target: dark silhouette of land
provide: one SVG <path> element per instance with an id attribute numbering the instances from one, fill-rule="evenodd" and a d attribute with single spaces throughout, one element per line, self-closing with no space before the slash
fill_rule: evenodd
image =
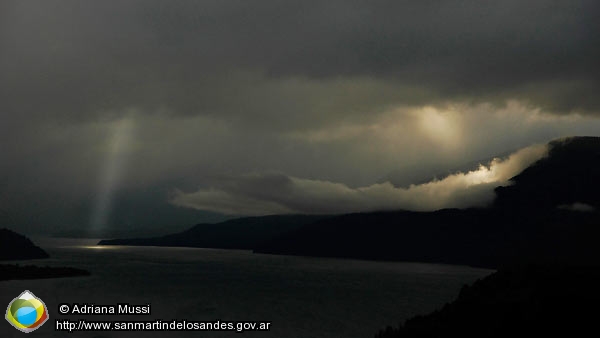
<path id="1" fill-rule="evenodd" d="M 17 264 L 0 264 L 0 281 L 30 279 L 40 279 L 65 277 L 84 276 L 91 275 L 88 271 L 74 268 L 64 267 L 39 267 L 31 265 L 24 266 Z M 19 260 L 42 259 L 50 257 L 44 250 L 38 247 L 30 240 L 26 237 L 10 230 L 6 229 L 0 229 L 0 260 Z"/>
<path id="2" fill-rule="evenodd" d="M 251 217 L 239 218 L 215 224 L 199 224 L 184 232 L 159 237 L 147 238 L 120 239 L 104 240 L 100 241 L 97 245 L 122 245 L 145 246 L 201 247 L 208 248 L 239 249 L 253 250 L 263 243 L 278 237 L 283 234 L 319 220 L 327 218 L 327 216 L 299 215 L 273 215 L 275 216 Z"/>
<path id="3" fill-rule="evenodd" d="M 48 258 L 49 256 L 45 251 L 38 247 L 30 240 L 26 237 L 8 229 L 0 229 L 0 260 L 16 260 L 35 259 Z"/>
<path id="4" fill-rule="evenodd" d="M 567 205 L 578 202 L 594 206 L 597 211 L 600 207 L 600 137 L 575 137 L 550 142 L 549 156 L 540 160 L 516 176 L 512 180 L 515 184 L 504 187 L 499 187 L 495 190 L 497 197 L 495 201 L 495 206 L 511 210 L 518 210 L 523 214 L 529 209 L 547 209 L 562 205 Z"/>
<path id="5" fill-rule="evenodd" d="M 267 243 L 254 251 L 258 252 L 295 255 L 426 262 L 467 265 L 481 267 L 496 268 L 502 264 L 525 260 L 533 262 L 558 261 L 600 261 L 600 248 L 595 244 L 600 235 L 600 219 L 598 213 L 589 213 L 551 209 L 522 214 L 495 209 L 490 210 L 482 209 L 460 210 L 451 209 L 427 213 L 403 212 L 390 212 L 344 215 L 312 224 Z"/>
<path id="6" fill-rule="evenodd" d="M 389 327 L 375 335 L 376 338 L 477 337 L 545 337 L 560 336 L 564 337 L 585 336 L 597 330 L 597 316 L 600 299 L 600 270 L 596 267 L 573 265 L 515 265 L 501 269 L 469 286 L 463 287 L 457 299 L 431 314 L 413 317 L 398 327 Z"/>

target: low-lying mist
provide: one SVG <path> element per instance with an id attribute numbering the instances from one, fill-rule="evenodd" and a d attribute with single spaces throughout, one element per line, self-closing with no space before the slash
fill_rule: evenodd
<path id="1" fill-rule="evenodd" d="M 498 186 L 510 184 L 510 178 L 548 154 L 548 146 L 539 144 L 524 148 L 503 159 L 496 158 L 489 163 L 480 165 L 478 169 L 466 172 L 458 172 L 441 179 L 436 179 L 423 184 L 411 185 L 407 188 L 397 187 L 388 182 L 353 188 L 341 183 L 288 176 L 280 173 L 255 173 L 246 175 L 222 177 L 211 187 L 188 193 L 178 190 L 173 191 L 170 202 L 177 206 L 237 215 L 259 215 L 293 213 L 317 214 L 358 212 L 384 210 L 398 210 L 431 211 L 446 208 L 462 208 L 488 205 L 494 198 L 493 189 Z"/>

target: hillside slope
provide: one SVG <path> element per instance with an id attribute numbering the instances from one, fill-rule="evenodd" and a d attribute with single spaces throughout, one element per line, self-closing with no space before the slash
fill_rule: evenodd
<path id="1" fill-rule="evenodd" d="M 543 265 L 517 265 L 501 270 L 476 282 L 472 285 L 463 287 L 457 299 L 439 310 L 427 315 L 413 317 L 399 327 L 389 327 L 377 334 L 375 338 L 484 337 L 501 337 L 524 336 L 533 337 L 556 336 L 564 337 L 585 336 L 596 330 L 597 305 L 600 301 L 600 291 L 597 286 L 600 281 L 600 269 L 579 266 Z"/>
<path id="2" fill-rule="evenodd" d="M 36 245 L 26 237 L 10 230 L 6 229 L 0 229 L 0 260 L 13 260 L 34 259 L 45 258 L 49 257 L 47 253 Z"/>
<path id="3" fill-rule="evenodd" d="M 600 205 L 600 137 L 576 137 L 553 141 L 549 143 L 549 155 L 523 171 L 512 179 L 515 184 L 505 187 L 499 187 L 495 190 L 497 197 L 495 203 L 497 207 L 516 209 L 530 208 L 541 209 L 572 205 L 576 203 L 589 205 L 599 209 Z"/>

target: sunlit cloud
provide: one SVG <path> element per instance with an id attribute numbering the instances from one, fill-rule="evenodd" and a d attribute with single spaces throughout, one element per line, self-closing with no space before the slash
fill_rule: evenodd
<path id="1" fill-rule="evenodd" d="M 174 191 L 170 202 L 177 206 L 237 215 L 258 215 L 288 213 L 305 213 L 320 214 L 402 209 L 407 210 L 428 211 L 446 208 L 460 208 L 484 206 L 490 203 L 494 197 L 493 189 L 497 186 L 509 184 L 508 180 L 533 163 L 546 155 L 548 150 L 546 145 L 534 145 L 518 151 L 504 159 L 495 159 L 486 165 L 481 165 L 478 169 L 464 173 L 457 173 L 440 180 L 434 180 L 424 184 L 412 185 L 407 188 L 396 187 L 389 182 L 381 183 L 363 187 L 353 188 L 341 183 L 292 177 L 281 174 L 254 174 L 237 177 L 226 177 L 213 187 L 189 193 L 185 193 L 179 190 Z"/>

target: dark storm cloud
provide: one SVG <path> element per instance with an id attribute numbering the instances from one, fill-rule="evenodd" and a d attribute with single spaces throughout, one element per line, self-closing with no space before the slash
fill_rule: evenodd
<path id="1" fill-rule="evenodd" d="M 164 215 L 171 215 L 173 207 L 166 202 L 169 189 L 191 192 L 215 188 L 212 203 L 195 195 L 184 205 L 234 213 L 306 210 L 311 213 L 316 207 L 301 204 L 320 189 L 303 189 L 318 181 L 326 188 L 345 187 L 353 197 L 359 189 L 380 182 L 397 196 L 411 197 L 384 183 L 393 171 L 394 181 L 409 183 L 416 176 L 440 172 L 559 136 L 598 133 L 600 123 L 599 78 L 599 5 L 596 1 L 225 1 L 4 1 L 0 2 L 0 209 L 6 219 L 34 219 L 25 223 L 43 223 L 52 217 L 75 227 L 85 223 L 136 224 L 116 199 L 150 201 L 143 205 L 164 205 Z M 376 198 L 370 201 L 353 199 L 354 210 L 414 204 L 417 199 L 399 204 Z M 302 188 L 296 200 L 285 204 L 285 189 Z M 266 185 L 281 187 L 276 192 L 260 188 Z M 220 175 L 236 178 L 226 185 Z M 147 217 L 137 219 L 146 225 Z"/>
<path id="2" fill-rule="evenodd" d="M 107 1 L 88 3 L 77 1 L 4 2 L 2 16 L 0 83 L 2 104 L 5 110 L 27 114 L 65 116 L 70 119 L 104 118 L 132 106 L 153 112 L 167 111 L 174 114 L 263 115 L 273 119 L 273 110 L 290 109 L 292 117 L 307 111 L 317 114 L 320 107 L 304 102 L 302 88 L 289 88 L 292 92 L 269 94 L 269 87 L 279 85 L 278 79 L 297 78 L 326 84 L 320 91 L 322 97 L 332 96 L 333 106 L 328 115 L 345 114 L 356 102 L 343 101 L 337 90 L 341 79 L 376 79 L 382 93 L 362 93 L 370 104 L 357 112 L 398 104 L 418 105 L 454 100 L 503 102 L 507 99 L 519 99 L 553 112 L 562 113 L 573 111 L 596 112 L 599 104 L 596 93 L 599 89 L 600 27 L 595 15 L 600 8 L 596 1 L 261 1 Z"/>

